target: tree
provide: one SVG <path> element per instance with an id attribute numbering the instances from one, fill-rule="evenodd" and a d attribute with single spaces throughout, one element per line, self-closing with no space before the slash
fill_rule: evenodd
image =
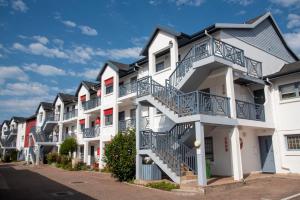
<path id="1" fill-rule="evenodd" d="M 76 139 L 71 137 L 72 138 L 69 138 L 65 139 L 63 143 L 61 144 L 60 149 L 60 154 L 64 155 L 68 155 L 70 151 L 72 153 L 76 150 L 77 144 L 77 143 Z"/>
<path id="2" fill-rule="evenodd" d="M 125 133 L 120 133 L 115 136 L 110 143 L 105 146 L 105 152 L 104 161 L 109 168 L 112 173 L 114 177 L 118 178 L 119 181 L 127 181 L 131 180 L 135 178 L 135 159 L 136 153 L 135 134 L 135 130 L 129 130 Z"/>

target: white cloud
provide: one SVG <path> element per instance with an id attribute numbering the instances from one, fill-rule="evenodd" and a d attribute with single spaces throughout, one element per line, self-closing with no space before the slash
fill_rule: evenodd
<path id="1" fill-rule="evenodd" d="M 174 2 L 177 6 L 187 5 L 192 6 L 200 6 L 206 1 L 204 0 L 170 0 L 170 2 Z"/>
<path id="2" fill-rule="evenodd" d="M 68 57 L 65 52 L 62 51 L 56 48 L 49 48 L 44 45 L 40 43 L 32 43 L 27 46 L 27 47 L 19 43 L 14 43 L 13 45 L 13 49 L 25 52 L 31 54 L 38 55 L 42 55 L 46 57 L 57 58 L 66 58 Z"/>
<path id="3" fill-rule="evenodd" d="M 15 96 L 29 96 L 42 95 L 47 96 L 49 92 L 49 90 L 48 86 L 37 82 L 32 82 L 28 83 L 24 82 L 19 82 L 15 83 L 10 83 L 6 84 L 6 87 L 2 89 L 0 89 L 0 95 Z"/>
<path id="4" fill-rule="evenodd" d="M 46 45 L 49 41 L 47 37 L 43 36 L 42 36 L 36 35 L 38 36 L 33 36 L 33 39 L 37 40 L 39 43 Z"/>
<path id="5" fill-rule="evenodd" d="M 299 58 L 300 56 L 300 31 L 292 33 L 288 33 L 284 34 L 284 36 L 287 42 L 291 48 L 295 51 Z"/>
<path id="6" fill-rule="evenodd" d="M 233 3 L 238 4 L 242 6 L 247 6 L 253 3 L 255 1 L 253 0 L 224 0 L 229 3 Z"/>
<path id="7" fill-rule="evenodd" d="M 82 78 L 82 76 L 87 79 L 95 80 L 97 75 L 98 75 L 98 74 L 100 70 L 99 68 L 92 69 L 86 68 L 85 69 L 82 73 L 78 74 L 80 78 L 81 76 Z"/>
<path id="8" fill-rule="evenodd" d="M 294 14 L 290 14 L 289 13 L 288 18 L 287 28 L 292 29 L 290 28 L 300 27 L 300 15 Z"/>
<path id="9" fill-rule="evenodd" d="M 23 67 L 25 71 L 31 71 L 39 74 L 45 76 L 60 76 L 68 74 L 63 69 L 50 65 L 43 65 L 45 64 L 39 65 L 35 63 L 31 63 L 33 64 L 27 65 Z"/>
<path id="10" fill-rule="evenodd" d="M 156 6 L 160 4 L 162 2 L 158 0 L 150 0 L 148 3 L 153 6 Z"/>
<path id="11" fill-rule="evenodd" d="M 131 43 L 136 46 L 144 46 L 145 44 L 148 39 L 148 37 L 147 36 L 143 36 L 141 37 L 137 37 L 131 38 Z"/>
<path id="12" fill-rule="evenodd" d="M 8 5 L 8 1 L 6 0 L 0 0 L 0 6 L 3 7 L 7 7 Z"/>
<path id="13" fill-rule="evenodd" d="M 81 31 L 82 34 L 90 36 L 94 36 L 98 35 L 98 34 L 97 30 L 88 26 L 86 26 L 82 25 L 78 27 Z"/>
<path id="14" fill-rule="evenodd" d="M 133 48 L 119 49 L 112 49 L 107 51 L 108 56 L 114 59 L 133 58 L 138 58 L 141 56 L 139 55 L 142 49 L 143 48 L 137 47 L 131 47 Z"/>
<path id="15" fill-rule="evenodd" d="M 244 10 L 240 10 L 240 11 L 235 14 L 238 15 L 245 15 L 246 13 L 246 11 Z"/>
<path id="16" fill-rule="evenodd" d="M 21 0 L 13 0 L 12 3 L 12 7 L 15 11 L 19 11 L 24 13 L 27 12 L 28 8 L 26 4 Z"/>
<path id="17" fill-rule="evenodd" d="M 52 40 L 54 44 L 56 44 L 59 48 L 63 48 L 64 42 L 63 40 L 59 39 L 55 38 L 57 39 L 54 39 Z"/>
<path id="18" fill-rule="evenodd" d="M 68 20 L 64 20 L 66 21 L 61 21 L 62 23 L 68 27 L 72 27 L 72 28 L 76 27 L 76 23 L 72 21 Z"/>
<path id="19" fill-rule="evenodd" d="M 0 79 L 3 84 L 6 80 L 12 80 L 25 81 L 29 80 L 29 78 L 27 74 L 20 68 L 16 66 L 0 66 Z"/>
<path id="20" fill-rule="evenodd" d="M 277 4 L 281 6 L 286 7 L 294 6 L 299 7 L 300 3 L 300 0 L 270 0 L 271 2 Z"/>

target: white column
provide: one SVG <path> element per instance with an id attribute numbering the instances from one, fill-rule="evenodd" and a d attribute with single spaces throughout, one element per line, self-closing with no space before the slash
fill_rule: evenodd
<path id="1" fill-rule="evenodd" d="M 39 165 L 40 155 L 40 150 L 41 146 L 39 145 L 37 145 L 36 158 L 36 165 Z"/>
<path id="2" fill-rule="evenodd" d="M 88 157 L 88 142 L 84 142 L 84 163 L 87 163 Z"/>
<path id="3" fill-rule="evenodd" d="M 102 169 L 104 168 L 104 163 L 102 159 L 103 159 L 104 153 L 103 155 L 104 149 L 104 141 L 103 143 L 100 139 L 99 144 L 100 151 L 99 160 L 99 168 Z"/>
<path id="4" fill-rule="evenodd" d="M 59 128 L 58 126 L 59 130 L 59 143 L 62 143 L 63 137 L 63 124 L 61 123 L 59 123 Z"/>
<path id="5" fill-rule="evenodd" d="M 229 67 L 228 66 L 226 73 L 226 93 L 228 98 L 229 96 L 230 100 L 230 114 L 231 118 L 236 118 L 236 108 L 235 97 L 234 86 L 233 73 L 233 69 Z"/>
<path id="6" fill-rule="evenodd" d="M 242 161 L 241 156 L 239 131 L 237 126 L 235 126 L 231 131 L 230 135 L 231 149 L 231 154 L 232 168 L 234 179 L 235 180 L 239 180 L 243 179 Z"/>
<path id="7" fill-rule="evenodd" d="M 138 101 L 136 111 L 136 153 L 137 151 L 136 158 L 136 180 L 139 180 L 140 178 L 140 173 L 142 172 L 140 172 L 142 161 L 140 154 L 139 156 L 140 139 L 140 129 L 141 113 L 141 105 Z"/>
<path id="8" fill-rule="evenodd" d="M 205 150 L 205 145 L 204 132 L 204 128 L 203 124 L 199 121 L 198 121 L 196 122 L 195 123 L 195 129 L 196 139 L 198 142 L 199 140 L 201 144 L 199 148 L 198 147 L 196 151 L 197 157 L 197 163 L 198 181 L 198 185 L 204 186 L 207 185 L 206 169 Z"/>

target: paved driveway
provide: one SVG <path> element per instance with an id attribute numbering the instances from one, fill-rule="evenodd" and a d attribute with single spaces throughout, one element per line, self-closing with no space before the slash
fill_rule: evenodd
<path id="1" fill-rule="evenodd" d="M 300 177 L 279 177 L 262 179 L 238 188 L 218 192 L 214 192 L 204 196 L 199 194 L 193 195 L 161 191 L 117 182 L 107 174 L 96 173 L 92 172 L 71 172 L 47 166 L 37 167 L 7 164 L 0 166 L 0 199 L 6 200 L 33 199 L 43 200 L 54 199 L 68 199 L 73 200 L 80 199 L 127 200 L 146 200 L 150 199 L 161 200 L 183 200 L 187 199 L 191 200 L 208 199 L 271 199 L 280 199 L 300 193 Z M 299 196 L 292 199 L 300 199 Z"/>

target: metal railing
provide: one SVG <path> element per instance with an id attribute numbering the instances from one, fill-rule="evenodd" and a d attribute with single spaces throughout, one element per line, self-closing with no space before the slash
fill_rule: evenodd
<path id="1" fill-rule="evenodd" d="M 239 65 L 243 67 L 246 67 L 247 71 L 247 75 L 252 76 L 258 78 L 262 78 L 262 67 L 261 62 L 248 58 L 244 56 L 244 51 L 225 42 L 212 38 L 199 43 L 195 44 L 181 61 L 176 63 L 176 68 L 170 76 L 169 79 L 171 86 L 177 86 L 180 82 L 190 70 L 193 66 L 193 63 L 202 59 L 206 58 L 210 56 L 216 56 L 224 59 L 231 62 Z"/>
<path id="2" fill-rule="evenodd" d="M 140 131 L 140 149 L 150 149 L 165 163 L 166 163 L 169 168 L 179 176 L 181 175 L 181 168 L 183 164 L 196 174 L 197 172 L 197 167 L 196 150 L 188 147 L 182 143 L 178 140 L 168 134 L 170 132 L 154 132 L 151 130 Z"/>
<path id="3" fill-rule="evenodd" d="M 82 101 L 83 109 L 85 110 L 89 110 L 97 107 L 101 105 L 101 98 L 99 97 L 95 97 L 97 98 L 93 98 L 87 101 L 83 102 Z"/>
<path id="4" fill-rule="evenodd" d="M 236 101 L 236 106 L 237 118 L 252 120 L 261 121 L 265 121 L 265 116 L 264 105 L 262 104 L 256 104 L 248 102 L 237 100 Z"/>
<path id="5" fill-rule="evenodd" d="M 63 119 L 66 120 L 77 117 L 78 115 L 78 110 L 76 109 L 65 113 L 64 114 Z"/>
<path id="6" fill-rule="evenodd" d="M 86 128 L 83 130 L 83 138 L 91 138 L 98 137 L 100 134 L 100 127 L 98 126 L 94 127 Z"/>
<path id="7" fill-rule="evenodd" d="M 49 134 L 42 132 L 44 131 L 38 132 L 36 131 L 36 127 L 32 127 L 30 131 L 31 134 L 34 140 L 34 142 L 58 142 L 59 140 L 59 135 L 57 134 L 49 133 Z"/>
<path id="8" fill-rule="evenodd" d="M 187 93 L 183 93 L 172 86 L 167 81 L 165 86 L 160 85 L 160 84 L 152 79 L 152 77 L 144 77 L 138 81 L 137 96 L 138 98 L 147 95 L 151 95 L 157 100 L 180 116 L 185 116 L 197 114 L 221 115 L 230 117 L 230 112 L 229 97 L 226 97 L 203 92 L 199 91 L 195 91 Z"/>
<path id="9" fill-rule="evenodd" d="M 10 130 L 6 130 L 6 132 L 5 130 L 3 134 L 5 135 L 9 135 L 11 131 Z"/>
<path id="10" fill-rule="evenodd" d="M 121 132 L 126 131 L 126 130 L 131 129 L 135 129 L 136 127 L 136 120 L 137 119 L 133 118 L 132 119 L 120 120 L 118 125 L 120 133 Z"/>
<path id="11" fill-rule="evenodd" d="M 136 81 L 122 85 L 119 86 L 119 97 L 121 97 L 125 96 L 129 94 L 135 93 L 137 90 L 137 85 Z"/>

